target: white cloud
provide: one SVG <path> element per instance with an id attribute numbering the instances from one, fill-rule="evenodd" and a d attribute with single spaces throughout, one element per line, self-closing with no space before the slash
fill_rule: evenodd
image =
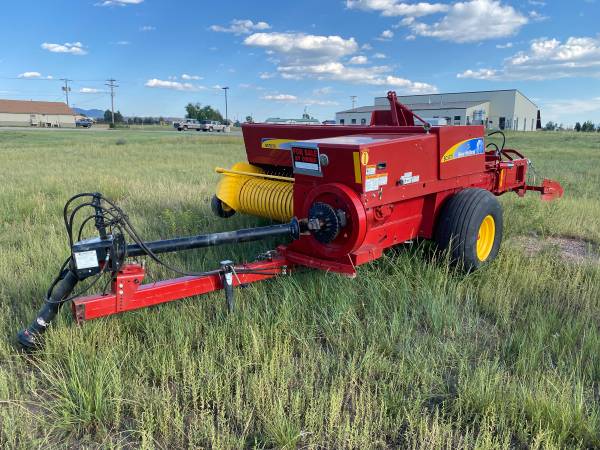
<path id="1" fill-rule="evenodd" d="M 462 73 L 457 74 L 457 78 L 472 79 L 488 80 L 496 78 L 497 71 L 493 69 L 489 69 L 483 68 L 475 71 L 471 70 L 467 70 Z"/>
<path id="2" fill-rule="evenodd" d="M 333 88 L 328 86 L 326 86 L 324 87 L 315 89 L 314 91 L 313 89 L 313 94 L 317 96 L 321 96 L 330 94 L 333 92 Z"/>
<path id="3" fill-rule="evenodd" d="M 399 88 L 406 92 L 415 93 L 432 93 L 437 92 L 437 88 L 429 84 L 420 82 L 415 82 L 388 74 L 390 70 L 389 66 L 355 67 L 346 66 L 340 62 L 327 63 L 303 66 L 281 66 L 277 68 L 283 78 L 292 79 L 301 79 L 307 77 L 312 77 L 322 80 L 328 79 L 368 85 L 383 86 L 387 88 Z"/>
<path id="4" fill-rule="evenodd" d="M 571 124 L 577 121 L 583 122 L 585 120 L 600 121 L 600 97 L 584 98 L 579 98 L 540 100 L 539 102 L 542 113 L 542 119 L 545 124 L 549 120 L 560 122 L 570 122 Z"/>
<path id="5" fill-rule="evenodd" d="M 386 55 L 382 53 L 377 53 L 373 54 L 372 58 L 377 59 L 385 59 L 386 57 Z"/>
<path id="6" fill-rule="evenodd" d="M 305 105 L 326 106 L 335 106 L 339 105 L 339 102 L 334 101 L 330 100 L 323 100 L 307 98 L 300 101 L 300 103 L 301 103 Z"/>
<path id="7" fill-rule="evenodd" d="M 185 83 L 174 81 L 166 80 L 162 80 L 154 78 L 149 80 L 145 84 L 145 86 L 151 88 L 160 88 L 176 90 L 181 91 L 197 91 L 205 88 L 191 83 Z"/>
<path id="8" fill-rule="evenodd" d="M 95 88 L 82 87 L 79 91 L 79 93 L 84 94 L 92 94 L 104 92 L 100 90 Z"/>
<path id="9" fill-rule="evenodd" d="M 123 6 L 140 4 L 145 0 L 104 0 L 104 1 L 97 3 L 96 2 L 96 6 Z"/>
<path id="10" fill-rule="evenodd" d="M 271 28 L 269 24 L 263 21 L 256 22 L 256 23 L 251 20 L 245 19 L 246 20 L 235 19 L 230 22 L 230 25 L 226 27 L 218 25 L 214 25 L 210 26 L 210 30 L 217 32 L 233 33 L 234 35 L 249 34 L 255 31 L 267 30 Z"/>
<path id="11" fill-rule="evenodd" d="M 501 49 L 506 49 L 514 47 L 512 42 L 508 42 L 505 44 L 498 44 L 497 43 L 496 48 Z"/>
<path id="12" fill-rule="evenodd" d="M 359 46 L 354 38 L 343 38 L 339 36 L 328 36 L 308 35 L 300 33 L 255 33 L 244 40 L 245 45 L 260 47 L 271 55 L 270 61 L 277 65 L 277 72 L 284 79 L 298 79 L 311 78 L 321 80 L 332 80 L 360 84 L 367 84 L 401 89 L 406 92 L 435 92 L 437 88 L 426 83 L 412 81 L 394 76 L 390 67 L 386 66 L 370 66 L 358 67 L 344 64 L 341 60 L 346 57 L 357 58 L 361 55 L 354 55 L 359 51 Z M 355 62 L 362 59 L 354 59 Z"/>
<path id="13" fill-rule="evenodd" d="M 330 100 L 317 99 L 311 98 L 300 98 L 294 95 L 290 94 L 273 94 L 260 97 L 264 100 L 273 101 L 284 103 L 290 103 L 307 105 L 324 106 L 335 106 L 339 104 L 338 102 Z"/>
<path id="14" fill-rule="evenodd" d="M 200 80 L 203 78 L 197 75 L 190 75 L 185 73 L 181 75 L 181 78 L 184 80 Z"/>
<path id="15" fill-rule="evenodd" d="M 154 31 L 156 30 L 156 27 L 149 25 L 144 25 L 139 28 L 139 31 L 145 32 Z"/>
<path id="16" fill-rule="evenodd" d="M 363 65 L 368 63 L 368 59 L 367 57 L 362 55 L 358 55 L 351 58 L 348 62 L 350 64 L 359 65 Z"/>
<path id="17" fill-rule="evenodd" d="M 282 102 L 294 102 L 298 100 L 298 97 L 290 94 L 275 94 L 271 95 L 266 95 L 262 97 L 262 99 L 267 100 Z"/>
<path id="18" fill-rule="evenodd" d="M 584 37 L 569 37 L 564 43 L 557 39 L 542 38 L 533 40 L 528 50 L 519 52 L 510 57 L 506 58 L 501 69 L 487 69 L 489 72 L 467 70 L 458 76 L 465 78 L 505 80 L 535 80 L 565 78 L 579 76 L 600 77 L 600 38 Z"/>
<path id="19" fill-rule="evenodd" d="M 517 33 L 521 27 L 528 23 L 529 19 L 520 13 L 513 7 L 503 3 L 499 0 L 470 0 L 455 3 L 451 6 L 447 14 L 438 21 L 431 23 L 415 21 L 405 21 L 404 25 L 409 26 L 413 34 L 421 36 L 438 38 L 438 39 L 462 43 L 476 42 L 486 40 L 511 36 Z"/>
<path id="20" fill-rule="evenodd" d="M 264 72 L 259 75 L 259 78 L 264 80 L 265 79 L 270 79 L 276 76 L 276 74 L 272 73 Z"/>
<path id="21" fill-rule="evenodd" d="M 429 3 L 425 2 L 413 3 L 407 3 L 397 0 L 346 0 L 346 6 L 351 9 L 359 9 L 367 11 L 374 11 L 379 12 L 384 16 L 404 16 L 419 17 L 436 13 L 445 12 L 449 9 L 448 5 L 440 3 Z"/>
<path id="22" fill-rule="evenodd" d="M 40 72 L 34 71 L 28 71 L 30 72 L 25 72 L 18 75 L 18 78 L 41 78 L 42 76 Z"/>
<path id="23" fill-rule="evenodd" d="M 355 53 L 358 49 L 358 45 L 354 38 L 345 39 L 339 36 L 326 36 L 312 35 L 300 33 L 256 33 L 249 36 L 243 41 L 245 45 L 264 48 L 265 50 L 279 53 L 289 58 L 296 58 L 304 60 L 310 59 L 315 60 L 326 60 L 334 58 L 338 58 Z"/>
<path id="24" fill-rule="evenodd" d="M 533 10 L 529 12 L 529 17 L 532 21 L 537 22 L 541 22 L 545 21 L 549 19 L 549 17 L 538 12 L 534 10 Z"/>
<path id="25" fill-rule="evenodd" d="M 131 42 L 126 40 L 123 40 L 115 42 L 116 45 L 126 46 L 131 44 Z"/>
<path id="26" fill-rule="evenodd" d="M 54 53 L 65 53 L 77 55 L 84 55 L 88 52 L 84 49 L 82 42 L 67 43 L 69 42 L 63 44 L 49 43 L 44 42 L 40 47 L 44 49 Z"/>
<path id="27" fill-rule="evenodd" d="M 393 31 L 389 30 L 384 30 L 378 38 L 378 40 L 388 40 L 392 39 L 394 35 Z"/>

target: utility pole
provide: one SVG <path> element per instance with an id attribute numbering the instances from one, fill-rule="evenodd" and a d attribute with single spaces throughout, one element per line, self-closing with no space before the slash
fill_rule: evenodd
<path id="1" fill-rule="evenodd" d="M 227 85 L 226 87 L 222 87 L 223 91 L 224 89 L 225 99 L 225 105 L 226 119 L 226 123 L 227 127 L 229 125 L 228 116 L 228 97 L 227 95 L 229 88 Z"/>
<path id="2" fill-rule="evenodd" d="M 117 80 L 110 78 L 112 79 L 105 80 L 107 81 L 106 86 L 110 87 L 111 103 L 111 110 L 112 118 L 111 120 L 113 127 L 115 123 L 114 108 L 114 95 L 115 97 L 114 89 L 119 86 L 115 84 Z"/>
<path id="3" fill-rule="evenodd" d="M 65 94 L 66 98 L 66 102 L 67 106 L 70 106 L 69 101 L 69 93 L 71 90 L 71 88 L 69 86 L 69 82 L 73 81 L 72 80 L 65 78 L 60 80 L 65 82 L 64 87 L 63 85 L 62 90 Z"/>
<path id="4" fill-rule="evenodd" d="M 355 107 L 357 96 L 355 95 L 351 95 L 353 96 L 350 96 L 352 103 L 352 109 L 356 108 Z"/>

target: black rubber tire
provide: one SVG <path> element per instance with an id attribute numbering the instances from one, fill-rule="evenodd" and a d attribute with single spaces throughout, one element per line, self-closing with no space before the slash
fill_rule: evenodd
<path id="1" fill-rule="evenodd" d="M 235 210 L 229 208 L 225 209 L 223 206 L 223 202 L 215 195 L 211 198 L 211 208 L 214 214 L 222 218 L 229 218 L 235 214 Z"/>
<path id="2" fill-rule="evenodd" d="M 495 196 L 487 190 L 475 188 L 467 188 L 450 197 L 443 206 L 436 226 L 435 240 L 440 250 L 449 251 L 452 262 L 461 266 L 467 271 L 475 270 L 493 261 L 498 254 L 502 239 L 503 225 L 502 207 Z M 483 260 L 479 259 L 476 248 L 481 224 L 489 214 L 494 220 L 495 228 L 494 241 L 489 255 Z"/>

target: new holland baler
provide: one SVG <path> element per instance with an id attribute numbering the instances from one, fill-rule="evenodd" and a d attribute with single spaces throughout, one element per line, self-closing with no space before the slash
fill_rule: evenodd
<path id="1" fill-rule="evenodd" d="M 544 201 L 562 197 L 563 190 L 558 182 L 544 179 L 540 186 L 527 184 L 530 161 L 517 151 L 493 144 L 485 145 L 485 129 L 482 125 L 433 127 L 397 101 L 395 92 L 388 92 L 390 110 L 374 111 L 369 126 L 337 126 L 244 124 L 242 128 L 247 158 L 230 169 L 216 168 L 222 177 L 211 205 L 216 215 L 226 218 L 236 213 L 250 214 L 281 223 L 255 228 L 149 242 L 144 241 L 120 207 L 98 193 L 78 194 L 65 204 L 64 219 L 70 245 L 70 254 L 47 292 L 44 305 L 33 322 L 17 335 L 23 347 L 34 348 L 40 344 L 41 337 L 64 303 L 71 302 L 73 314 L 78 323 L 88 320 L 223 289 L 229 308 L 233 307 L 234 287 L 290 273 L 300 266 L 355 276 L 357 267 L 380 257 L 385 249 L 416 238 L 433 239 L 441 251 L 449 251 L 451 260 L 469 271 L 490 263 L 498 253 L 502 237 L 503 220 L 501 207 L 496 197 L 509 191 L 524 196 L 527 191 L 538 191 Z M 255 261 L 242 264 L 222 260 L 218 269 L 206 272 L 187 272 L 164 262 L 158 254 L 261 239 L 281 236 L 285 243 L 263 254 Z M 144 284 L 145 270 L 141 258 L 152 260 L 183 276 L 179 278 Z M 105 292 L 86 296 L 81 295 L 97 286 L 104 277 L 107 281 Z M 83 239 L 82 232 L 91 221 L 99 236 Z M 88 285 L 80 294 L 73 294 L 75 287 L 87 278 Z"/>

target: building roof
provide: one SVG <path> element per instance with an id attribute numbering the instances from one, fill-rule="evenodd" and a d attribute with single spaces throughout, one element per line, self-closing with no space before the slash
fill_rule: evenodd
<path id="1" fill-rule="evenodd" d="M 432 110 L 455 109 L 465 109 L 485 104 L 490 102 L 486 100 L 481 101 L 470 101 L 456 102 L 428 103 L 406 104 L 409 109 L 416 110 Z"/>
<path id="2" fill-rule="evenodd" d="M 485 93 L 502 92 L 514 92 L 518 93 L 531 103 L 537 107 L 537 105 L 530 99 L 519 90 L 517 89 L 501 89 L 497 90 L 490 90 L 474 91 L 452 92 L 437 93 L 425 94 L 419 94 L 398 96 L 399 99 L 405 97 L 419 97 L 442 96 L 446 95 L 467 94 Z M 376 97 L 382 99 L 387 99 L 387 97 Z"/>
<path id="3" fill-rule="evenodd" d="M 68 106 L 63 102 L 49 102 L 39 101 L 17 100 L 6 100 L 0 99 L 0 113 L 27 114 L 47 114 L 70 115 L 74 115 L 74 113 L 69 106 Z"/>
<path id="4" fill-rule="evenodd" d="M 373 106 L 364 106 L 358 107 L 351 109 L 338 112 L 338 114 L 343 113 L 365 113 L 372 112 L 378 110 L 389 110 L 389 105 L 377 105 Z"/>
<path id="5" fill-rule="evenodd" d="M 303 118 L 287 118 L 289 119 L 283 118 L 274 117 L 270 118 L 266 118 L 265 123 L 319 123 L 319 121 L 318 120 L 313 118 L 309 119 Z"/>
<path id="6" fill-rule="evenodd" d="M 481 101 L 448 102 L 438 103 L 424 103 L 410 104 L 406 103 L 405 106 L 412 110 L 437 110 L 460 109 L 466 109 L 472 107 L 489 103 L 486 99 Z M 389 105 L 376 105 L 372 106 L 364 106 L 339 112 L 337 113 L 367 113 L 380 110 L 389 110 Z"/>

